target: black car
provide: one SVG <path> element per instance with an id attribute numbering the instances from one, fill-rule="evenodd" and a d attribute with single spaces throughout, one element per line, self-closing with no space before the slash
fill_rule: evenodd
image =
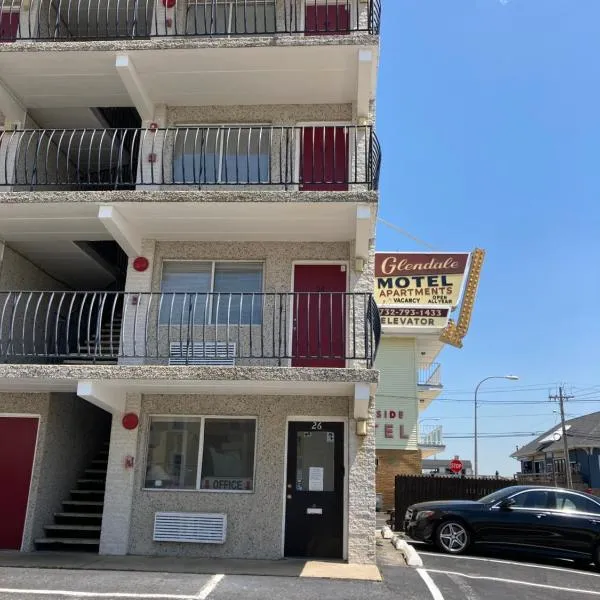
<path id="1" fill-rule="evenodd" d="M 463 554 L 473 543 L 481 543 L 508 546 L 575 560 L 579 563 L 594 563 L 600 569 L 600 498 L 584 493 L 560 488 L 532 486 L 511 486 L 495 492 L 476 501 L 437 501 L 414 504 L 407 509 L 405 516 L 405 533 L 413 539 L 436 544 L 440 550 L 453 554 Z"/>

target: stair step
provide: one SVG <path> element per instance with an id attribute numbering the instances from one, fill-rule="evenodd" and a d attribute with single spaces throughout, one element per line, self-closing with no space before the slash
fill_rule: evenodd
<path id="1" fill-rule="evenodd" d="M 85 530 L 86 531 L 100 531 L 102 526 L 88 525 L 73 525 L 57 524 L 49 525 L 44 527 L 46 529 L 72 530 L 81 531 Z"/>
<path id="2" fill-rule="evenodd" d="M 102 479 L 87 479 L 78 479 L 77 482 L 78 486 L 80 486 L 84 489 L 104 489 L 105 485 L 105 481 Z"/>
<path id="3" fill-rule="evenodd" d="M 35 540 L 35 544 L 55 544 L 78 545 L 90 545 L 99 546 L 99 539 L 87 538 L 41 538 Z"/>
<path id="4" fill-rule="evenodd" d="M 107 471 L 106 469 L 95 469 L 89 468 L 91 469 L 85 469 L 85 473 L 94 474 L 99 474 L 106 475 Z"/>
<path id="5" fill-rule="evenodd" d="M 102 519 L 102 513 L 91 513 L 69 512 L 57 512 L 59 513 L 54 513 L 54 517 L 57 518 L 74 519 L 78 518 L 85 519 Z"/>
<path id="6" fill-rule="evenodd" d="M 91 500 L 102 501 L 104 497 L 105 491 L 104 489 L 100 490 L 71 490 L 70 493 L 72 497 L 76 500 L 80 499 L 87 500 Z"/>

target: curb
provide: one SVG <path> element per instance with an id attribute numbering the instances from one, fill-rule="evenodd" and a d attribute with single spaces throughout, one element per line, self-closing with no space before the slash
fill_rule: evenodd
<path id="1" fill-rule="evenodd" d="M 409 544 L 401 537 L 396 534 L 395 533 L 391 539 L 392 545 L 402 554 L 408 566 L 415 567 L 423 567 L 423 563 L 421 558 L 413 547 Z"/>

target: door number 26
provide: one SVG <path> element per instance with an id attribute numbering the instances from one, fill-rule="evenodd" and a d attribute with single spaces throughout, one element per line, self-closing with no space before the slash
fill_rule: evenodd
<path id="1" fill-rule="evenodd" d="M 322 430 L 322 422 L 318 422 L 314 421 L 315 422 L 312 422 L 311 430 Z"/>

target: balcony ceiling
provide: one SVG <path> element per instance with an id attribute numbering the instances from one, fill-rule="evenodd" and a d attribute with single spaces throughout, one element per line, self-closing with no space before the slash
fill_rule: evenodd
<path id="1" fill-rule="evenodd" d="M 242 98 L 245 105 L 288 103 L 301 104 L 354 102 L 357 96 L 359 47 L 352 45 L 325 45 L 317 46 L 222 48 L 205 48 L 196 50 L 162 49 L 127 52 L 152 103 L 176 106 L 229 105 L 240 104 Z M 31 52 L 0 52 L 0 71 L 3 81 L 28 108 L 115 106 L 133 106 L 132 102 L 115 66 L 116 51 L 85 51 Z"/>
<path id="2" fill-rule="evenodd" d="M 352 241 L 356 234 L 356 203 L 236 203 L 234 210 L 231 203 L 158 203 L 113 203 L 112 205 L 142 238 L 164 241 Z M 104 278 L 106 274 L 90 272 L 90 262 L 73 241 L 109 240 L 113 239 L 98 217 L 100 203 L 80 203 L 66 202 L 47 204 L 0 204 L 0 238 L 51 275 L 69 283 L 83 277 L 90 288 L 98 289 L 97 277 Z"/>

